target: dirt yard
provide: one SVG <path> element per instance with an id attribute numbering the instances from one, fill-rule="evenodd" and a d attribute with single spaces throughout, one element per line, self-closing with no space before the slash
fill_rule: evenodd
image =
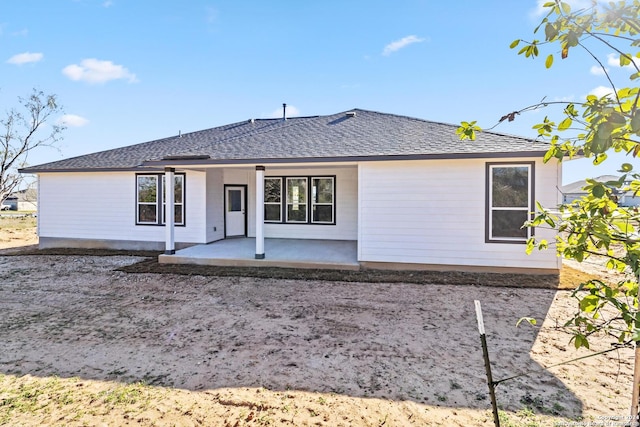
<path id="1" fill-rule="evenodd" d="M 569 292 L 541 289 L 395 283 L 370 283 L 120 272 L 116 270 L 145 259 L 133 256 L 5 255 L 0 260 L 0 425 L 21 426 L 49 425 L 236 426 L 270 425 L 321 426 L 493 426 L 473 302 L 481 300 L 494 373 L 497 380 L 530 370 L 534 373 L 498 385 L 497 393 L 502 426 L 593 425 L 625 425 L 630 404 L 632 350 L 623 349 L 563 366 L 544 368 L 559 362 L 609 348 L 609 340 L 593 340 L 591 350 L 574 351 L 567 334 L 557 327 L 576 309 Z M 25 231 L 23 244 L 0 223 L 0 248 L 34 243 L 32 231 Z M 515 325 L 522 315 L 540 319 L 539 326 Z"/>

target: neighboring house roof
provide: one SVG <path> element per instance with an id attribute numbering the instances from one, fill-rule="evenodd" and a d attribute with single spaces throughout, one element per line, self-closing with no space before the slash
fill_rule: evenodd
<path id="1" fill-rule="evenodd" d="M 423 158 L 531 157 L 542 155 L 550 147 L 546 143 L 520 137 L 492 132 L 479 132 L 475 141 L 461 141 L 455 132 L 458 126 L 413 118 L 357 109 L 331 115 L 278 119 L 255 119 L 115 149 L 25 168 L 20 172 L 31 173 L 65 171 L 128 170 L 146 166 L 156 166 L 176 164 L 218 164 L 241 163 L 249 164 L 300 161 L 334 161 Z"/>
<path id="2" fill-rule="evenodd" d="M 561 193 L 566 194 L 587 194 L 587 192 L 583 189 L 587 184 L 586 180 L 581 180 L 562 186 L 561 189 Z M 621 177 L 613 175 L 604 175 L 592 179 L 601 182 L 616 181 Z"/>
<path id="3" fill-rule="evenodd" d="M 27 201 L 29 202 L 33 202 L 37 201 L 37 190 L 33 188 L 29 188 L 27 189 L 19 190 L 14 192 L 7 196 L 5 200 L 9 200 L 23 202 Z"/>

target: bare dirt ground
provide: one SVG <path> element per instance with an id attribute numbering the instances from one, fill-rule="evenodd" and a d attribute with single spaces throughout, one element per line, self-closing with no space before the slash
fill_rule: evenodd
<path id="1" fill-rule="evenodd" d="M 503 287 L 298 280 L 248 277 L 131 273 L 116 270 L 144 259 L 130 256 L 33 255 L 0 255 L 0 425 L 159 425 L 243 426 L 248 425 L 374 426 L 434 425 L 451 426 L 493 426 L 473 300 L 481 300 L 495 380 L 531 370 L 535 373 L 499 384 L 497 392 L 503 426 L 589 425 L 624 425 L 630 404 L 632 350 L 624 349 L 545 370 L 558 362 L 610 348 L 608 339 L 592 340 L 591 350 L 575 351 L 559 325 L 575 311 L 575 303 L 568 291 Z M 20 245 L 0 228 L 0 248 Z M 521 316 L 532 316 L 540 320 L 537 327 L 515 324 Z M 25 243 L 36 243 L 27 230 Z"/>

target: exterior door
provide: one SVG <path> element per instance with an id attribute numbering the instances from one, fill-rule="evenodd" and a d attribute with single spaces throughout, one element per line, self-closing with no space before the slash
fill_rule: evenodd
<path id="1" fill-rule="evenodd" d="M 225 233 L 226 237 L 246 236 L 245 203 L 245 192 L 246 190 L 244 186 L 226 186 L 225 193 Z"/>

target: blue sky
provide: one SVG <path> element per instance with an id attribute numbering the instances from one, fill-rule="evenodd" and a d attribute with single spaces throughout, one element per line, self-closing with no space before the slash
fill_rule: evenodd
<path id="1" fill-rule="evenodd" d="M 41 0 L 4 1 L 0 7 L 0 98 L 3 111 L 15 106 L 18 96 L 27 96 L 34 87 L 57 95 L 65 108 L 67 127 L 59 150 L 43 149 L 29 157 L 31 165 L 189 132 L 243 120 L 280 115 L 283 101 L 292 115 L 330 114 L 354 108 L 360 108 L 456 124 L 463 120 L 478 120 L 481 126 L 492 126 L 503 114 L 546 100 L 577 100 L 607 83 L 604 77 L 591 71 L 592 63 L 586 55 L 577 53 L 564 62 L 557 59 L 552 70 L 545 70 L 543 58 L 534 61 L 518 56 L 508 45 L 516 38 L 528 39 L 541 18 L 538 1 L 469 1 L 401 0 L 245 1 Z M 591 176 L 615 173 L 623 159 L 619 156 L 594 169 L 587 160 L 567 162 L 564 167 L 564 184 Z M 497 127 L 496 131 L 535 138 L 532 126 L 546 115 L 539 110 Z"/>

